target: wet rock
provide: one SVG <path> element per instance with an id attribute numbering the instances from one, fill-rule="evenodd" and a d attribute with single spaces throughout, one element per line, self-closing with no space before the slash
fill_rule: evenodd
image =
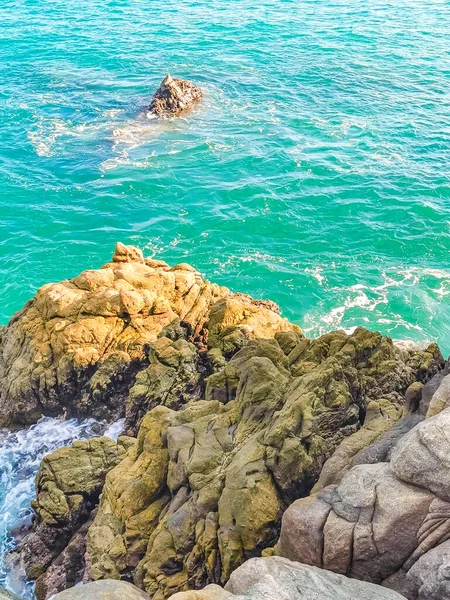
<path id="1" fill-rule="evenodd" d="M 105 436 L 87 441 L 79 441 L 67 448 L 62 448 L 46 456 L 42 461 L 36 480 L 37 497 L 32 504 L 36 514 L 32 532 L 25 537 L 11 556 L 10 561 L 17 563 L 24 567 L 27 578 L 37 579 L 36 595 L 39 600 L 47 597 L 80 581 L 84 573 L 85 540 L 93 509 L 97 506 L 107 472 L 119 463 L 125 455 L 127 449 Z"/>
<path id="2" fill-rule="evenodd" d="M 134 582 L 157 600 L 168 597 L 174 592 L 199 588 L 209 583 L 224 584 L 239 565 L 277 541 L 282 513 L 292 501 L 309 493 L 320 473 L 323 464 L 344 439 L 359 430 L 366 417 L 391 415 L 393 424 L 402 413 L 405 393 L 408 387 L 428 369 L 430 378 L 443 362 L 438 349 L 433 345 L 423 351 L 400 352 L 389 339 L 359 328 L 350 336 L 341 331 L 310 341 L 293 332 L 270 339 L 250 339 L 258 326 L 247 332 L 244 346 L 224 346 L 224 339 L 246 330 L 230 324 L 212 335 L 208 361 L 213 351 L 222 355 L 222 361 L 217 359 L 201 396 L 173 409 L 160 405 L 147 412 L 142 420 L 136 445 L 123 461 L 108 474 L 98 512 L 88 534 L 87 557 L 91 579 L 116 578 L 133 573 Z M 221 306 L 219 322 L 228 324 L 226 307 Z M 144 388 L 152 388 L 150 377 Z"/>
<path id="3" fill-rule="evenodd" d="M 404 597 L 394 592 L 372 584 L 355 580 L 327 571 L 290 561 L 282 558 L 274 557 L 270 558 L 253 558 L 233 572 L 227 585 L 223 589 L 215 585 L 210 585 L 200 591 L 190 591 L 173 595 L 170 600 L 262 600 L 301 600 L 367 600 L 405 600 Z"/>
<path id="4" fill-rule="evenodd" d="M 76 531 L 62 551 L 36 580 L 35 595 L 38 600 L 44 600 L 51 597 L 59 592 L 73 587 L 83 580 L 86 566 L 85 562 L 86 542 L 86 537 L 89 527 L 92 523 L 93 515 Z"/>
<path id="5" fill-rule="evenodd" d="M 55 596 L 54 600 L 150 600 L 149 596 L 133 585 L 122 581 L 106 580 L 92 583 L 61 592 Z"/>
<path id="6" fill-rule="evenodd" d="M 308 498 L 297 500 L 284 513 L 280 540 L 276 550 L 279 555 L 395 589 L 411 600 L 450 600 L 450 558 L 447 541 L 450 536 L 450 436 L 450 408 L 416 425 L 397 442 L 384 462 L 356 465 L 347 472 L 339 485 L 330 485 Z"/>
<path id="7" fill-rule="evenodd" d="M 175 115 L 193 107 L 196 103 L 200 101 L 203 96 L 203 92 L 200 88 L 189 81 L 177 78 L 173 78 L 169 75 L 167 75 L 154 95 L 148 110 L 152 113 L 159 115 Z"/>
<path id="8" fill-rule="evenodd" d="M 260 303 L 203 280 L 193 268 L 185 264 L 170 268 L 164 262 L 145 259 L 139 249 L 118 243 L 112 261 L 99 270 L 88 270 L 73 279 L 43 286 L 36 295 L 2 330 L 0 337 L 0 426 L 15 424 L 25 425 L 37 421 L 42 415 L 54 416 L 58 415 L 115 419 L 124 416 L 129 393 L 139 372 L 149 366 L 149 345 L 155 343 L 163 330 L 173 323 L 178 323 L 191 342 L 195 342 L 199 350 L 206 351 L 207 335 L 206 327 L 213 305 L 222 298 L 228 298 L 241 308 L 244 343 L 246 334 L 272 336 L 279 332 L 298 329 L 279 316 L 273 307 L 258 309 Z M 214 337 L 229 325 L 225 314 L 214 317 Z M 240 326 L 238 317 L 233 324 Z M 175 334 L 172 328 L 168 338 Z"/>

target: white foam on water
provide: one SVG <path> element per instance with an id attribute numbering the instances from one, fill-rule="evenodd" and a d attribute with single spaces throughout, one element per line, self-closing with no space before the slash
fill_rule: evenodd
<path id="1" fill-rule="evenodd" d="M 335 305 L 331 308 L 325 309 L 327 301 L 321 302 L 316 311 L 306 314 L 303 321 L 303 328 L 306 334 L 316 337 L 337 329 L 352 331 L 359 325 L 374 329 L 379 325 L 381 329 L 395 338 L 400 338 L 406 342 L 411 340 L 410 335 L 422 346 L 429 342 L 429 337 L 425 333 L 425 325 L 427 321 L 432 324 L 436 308 L 444 296 L 450 294 L 450 271 L 440 269 L 413 267 L 393 267 L 382 272 L 382 282 L 378 285 L 369 285 L 361 283 L 346 287 L 331 286 L 321 272 L 321 267 L 304 269 L 324 288 L 329 300 Z M 420 310 L 426 314 L 425 318 L 421 315 L 421 324 L 409 321 L 407 317 L 399 313 L 399 296 L 405 305 L 414 307 L 415 303 L 420 303 Z"/>
<path id="2" fill-rule="evenodd" d="M 123 428 L 124 421 L 120 420 L 107 426 L 92 419 L 81 421 L 74 419 L 66 421 L 53 418 L 42 418 L 39 422 L 29 428 L 13 432 L 4 429 L 0 431 L 0 585 L 4 585 L 27 600 L 34 599 L 33 585 L 21 579 L 19 574 L 9 571 L 5 563 L 6 555 L 14 548 L 14 542 L 10 535 L 11 530 L 29 522 L 32 515 L 30 504 L 35 495 L 35 477 L 41 461 L 45 455 L 54 451 L 58 448 L 71 445 L 75 440 L 87 439 L 104 434 L 116 440 Z"/>
<path id="3" fill-rule="evenodd" d="M 117 441 L 117 440 L 119 436 L 122 432 L 124 427 L 125 419 L 121 419 L 117 421 L 108 426 L 104 433 L 104 436 L 109 437 L 115 441 Z"/>

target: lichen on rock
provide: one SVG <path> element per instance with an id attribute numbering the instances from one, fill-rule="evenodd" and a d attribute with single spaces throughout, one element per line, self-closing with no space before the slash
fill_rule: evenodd
<path id="1" fill-rule="evenodd" d="M 242 323 L 235 323 L 245 329 L 247 337 L 256 337 L 262 333 L 270 335 L 295 328 L 273 310 L 274 305 L 252 318 L 248 316 L 259 304 L 248 296 L 234 294 L 227 289 L 202 279 L 199 273 L 186 263 L 170 267 L 164 262 L 144 258 L 140 249 L 118 243 L 112 261 L 97 270 L 89 270 L 70 280 L 44 285 L 2 331 L 0 337 L 0 426 L 32 424 L 41 417 L 58 415 L 115 419 L 124 415 L 130 389 L 134 385 L 137 373 L 149 365 L 149 345 L 156 342 L 162 331 L 175 322 L 181 323 L 190 341 L 199 341 L 207 335 L 205 326 L 215 302 L 225 298 L 239 309 Z M 219 339 L 223 328 L 219 318 L 214 320 L 214 335 Z"/>
<path id="2" fill-rule="evenodd" d="M 197 589 L 208 583 L 224 584 L 236 567 L 275 543 L 278 536 L 282 513 L 293 500 L 307 494 L 317 479 L 323 464 L 342 440 L 359 429 L 371 402 L 384 403 L 386 411 L 399 412 L 407 387 L 420 377 L 431 376 L 443 361 L 435 345 L 422 352 L 403 352 L 381 335 L 358 329 L 351 336 L 339 331 L 311 341 L 294 332 L 276 334 L 275 338 L 250 340 L 207 378 L 204 398 L 189 402 L 175 411 L 163 405 L 155 407 L 143 418 L 136 445 L 122 462 L 108 474 L 98 512 L 88 534 L 87 553 L 91 579 L 119 578 L 132 571 L 135 582 L 157 600 L 161 600 L 180 590 Z M 225 351 L 224 345 L 213 338 L 213 342 Z M 227 328 L 225 338 L 233 333 Z"/>

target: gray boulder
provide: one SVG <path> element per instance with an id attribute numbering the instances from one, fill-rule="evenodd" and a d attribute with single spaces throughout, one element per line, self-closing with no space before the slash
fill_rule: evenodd
<path id="1" fill-rule="evenodd" d="M 450 600 L 450 516 L 450 408 L 418 424 L 401 439 L 393 449 L 390 462 L 356 465 L 347 472 L 339 485 L 329 485 L 316 494 L 296 501 L 284 513 L 280 540 L 275 552 L 282 556 L 395 589 L 411 600 Z"/>
<path id="2" fill-rule="evenodd" d="M 252 558 L 234 571 L 224 589 L 215 585 L 209 585 L 201 591 L 183 592 L 172 596 L 170 600 L 401 600 L 405 598 L 397 593 L 369 583 L 347 578 L 337 574 L 310 566 L 293 562 L 283 558 L 275 557 L 267 558 Z"/>
<path id="3" fill-rule="evenodd" d="M 59 593 L 54 598 L 54 600 L 150 600 L 149 596 L 132 584 L 121 581 L 111 580 L 107 579 L 72 588 Z"/>
<path id="4" fill-rule="evenodd" d="M 431 399 L 427 414 L 427 418 L 433 416 L 437 414 L 446 408 L 450 407 L 450 375 L 446 375 L 442 380 L 439 386 L 433 395 Z"/>

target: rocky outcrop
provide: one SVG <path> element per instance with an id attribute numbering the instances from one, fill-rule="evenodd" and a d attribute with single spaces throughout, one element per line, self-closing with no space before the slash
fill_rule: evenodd
<path id="1" fill-rule="evenodd" d="M 350 579 L 340 575 L 313 567 L 293 562 L 282 558 L 275 557 L 271 558 L 255 558 L 250 560 L 233 572 L 224 590 L 217 585 L 209 585 L 204 590 L 198 591 L 183 592 L 172 596 L 171 600 L 315 600 L 405 600 L 404 597 L 390 590 L 368 583 Z"/>
<path id="2" fill-rule="evenodd" d="M 212 373 L 207 377 L 203 399 L 191 401 L 175 410 L 159 404 L 144 416 L 136 444 L 121 463 L 108 474 L 98 512 L 88 533 L 87 554 L 91 579 L 117 578 L 133 573 L 134 581 L 156 600 L 168 597 L 176 591 L 199 588 L 210 582 L 224 584 L 239 565 L 276 542 L 283 510 L 296 498 L 307 495 L 318 477 L 323 464 L 343 439 L 358 430 L 366 417 L 368 405 L 396 416 L 401 412 L 405 391 L 413 381 L 430 378 L 442 365 L 442 358 L 435 344 L 424 351 L 406 352 L 395 347 L 388 338 L 358 328 L 351 336 L 339 331 L 311 341 L 294 332 L 277 333 L 274 339 L 248 340 L 240 350 L 242 331 L 229 327 L 207 354 Z"/>
<path id="3" fill-rule="evenodd" d="M 427 401 L 423 397 L 423 390 L 428 387 L 428 383 L 424 386 L 422 382 L 416 381 L 407 388 L 405 395 L 405 404 L 395 405 L 385 399 L 369 402 L 363 427 L 340 443 L 336 450 L 323 466 L 320 476 L 312 491 L 314 493 L 319 491 L 328 485 L 340 483 L 344 475 L 356 464 L 374 463 L 383 462 L 390 459 L 391 452 L 407 432 L 424 419 Z M 440 372 L 430 380 L 431 381 L 439 376 Z"/>
<path id="4" fill-rule="evenodd" d="M 206 350 L 207 322 L 211 318 L 213 342 L 219 346 L 226 343 L 226 331 L 231 321 L 241 336 L 241 344 L 250 337 L 271 336 L 280 331 L 298 329 L 280 317 L 277 307 L 272 303 L 261 303 L 241 294 L 233 294 L 227 289 L 206 281 L 189 265 L 181 264 L 171 268 L 164 262 L 144 258 L 140 250 L 118 243 L 111 262 L 96 270 L 85 271 L 73 279 L 43 286 L 37 293 L 0 333 L 0 426 L 33 423 L 43 415 L 54 416 L 59 415 L 115 419 L 124 415 L 127 402 L 138 373 L 148 367 L 159 372 L 170 396 L 169 406 L 184 402 L 182 390 L 171 388 L 169 380 L 178 354 L 183 364 L 193 353 L 192 369 L 181 376 L 187 379 L 199 363 L 198 351 Z M 152 390 L 142 392 L 142 385 L 130 399 L 130 411 L 139 417 L 153 405 Z M 164 333 L 173 341 L 182 336 L 195 343 L 197 350 L 181 341 L 163 350 L 160 343 L 152 350 L 151 345 Z M 199 394 L 197 375 L 192 375 L 193 381 L 186 381 L 186 396 L 190 398 Z M 128 416 L 129 429 L 137 429 L 138 423 Z M 137 386 L 147 379 L 143 374 Z"/>
<path id="5" fill-rule="evenodd" d="M 41 600 L 83 579 L 130 579 L 157 600 L 211 583 L 224 585 L 237 567 L 277 543 L 283 511 L 294 501 L 309 494 L 314 484 L 325 494 L 331 483 L 345 485 L 347 471 L 356 464 L 389 460 L 404 433 L 425 416 L 425 398 L 443 386 L 443 359 L 436 344 L 422 351 L 395 346 L 390 339 L 360 328 L 350 335 L 339 330 L 315 340 L 305 339 L 299 328 L 282 318 L 272 301 L 258 301 L 206 281 L 187 263 L 171 267 L 165 263 L 144 258 L 139 249 L 118 244 L 112 261 L 99 270 L 87 271 L 71 280 L 44 286 L 0 334 L 0 424 L 30 423 L 44 414 L 104 418 L 125 417 L 125 434 L 117 444 L 103 438 L 77 444 L 46 457 L 38 475 L 33 530 L 15 551 L 30 578 L 36 579 L 36 594 Z"/>
<path id="6" fill-rule="evenodd" d="M 62 448 L 48 455 L 43 459 L 36 480 L 37 496 L 33 504 L 35 515 L 32 532 L 24 538 L 9 560 L 24 568 L 26 576 L 31 579 L 36 579 L 36 598 L 41 599 L 47 598 L 57 592 L 74 585 L 83 578 L 85 567 L 84 559 L 86 534 L 92 519 L 91 514 L 97 505 L 107 472 L 121 462 L 126 452 L 126 448 L 136 440 L 123 439 L 118 444 L 105 436 L 87 441 L 79 441 L 67 448 Z"/>
<path id="7" fill-rule="evenodd" d="M 150 600 L 149 596 L 133 585 L 125 582 L 119 581 L 105 580 L 92 583 L 61 592 L 55 596 L 54 600 Z"/>
<path id="8" fill-rule="evenodd" d="M 184 111 L 193 107 L 196 103 L 200 101 L 203 96 L 203 92 L 200 88 L 189 81 L 177 78 L 173 78 L 168 74 L 164 79 L 153 97 L 148 111 L 157 115 L 177 115 Z"/>
<path id="9" fill-rule="evenodd" d="M 397 590 L 410 600 L 450 600 L 450 556 L 449 552 L 450 526 L 450 408 L 418 424 L 397 441 L 383 462 L 355 465 L 344 475 L 340 484 L 325 487 L 318 493 L 293 503 L 284 514 L 281 534 L 277 552 L 283 556 L 388 587 Z"/>

